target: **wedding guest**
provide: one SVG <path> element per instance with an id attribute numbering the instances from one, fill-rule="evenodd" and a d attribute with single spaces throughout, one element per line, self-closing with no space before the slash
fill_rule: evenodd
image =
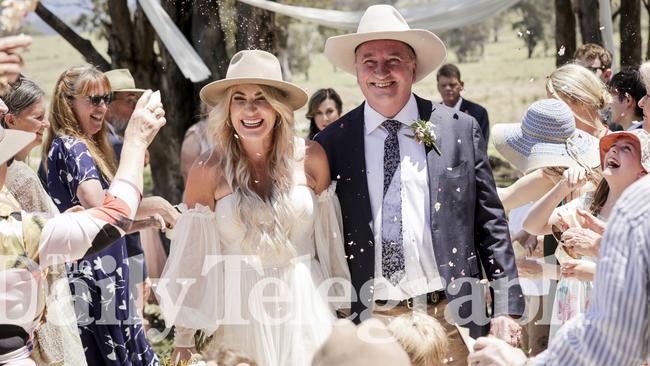
<path id="1" fill-rule="evenodd" d="M 56 83 L 50 110 L 50 127 L 43 151 L 50 195 L 61 212 L 76 206 L 90 208 L 100 206 L 105 191 L 114 179 L 116 158 L 108 137 L 108 129 L 104 120 L 111 97 L 111 89 L 107 77 L 93 66 L 76 66 L 63 71 Z M 71 290 L 77 304 L 84 303 L 75 307 L 80 335 L 88 364 L 121 365 L 135 364 L 142 365 L 157 364 L 158 360 L 145 336 L 135 302 L 135 282 L 142 278 L 143 273 L 130 273 L 127 250 L 124 238 L 120 238 L 116 243 L 71 265 L 68 272 Z M 112 321 L 99 321 L 108 317 Z"/>
<path id="2" fill-rule="evenodd" d="M 577 48 L 573 55 L 574 63 L 583 67 L 589 70 L 596 76 L 606 85 L 608 84 L 613 73 L 611 66 L 612 66 L 612 55 L 610 51 L 599 45 L 592 43 L 587 43 Z"/>
<path id="3" fill-rule="evenodd" d="M 8 109 L 2 121 L 3 127 L 32 133 L 36 136 L 33 141 L 16 154 L 10 162 L 5 179 L 5 186 L 18 202 L 21 209 L 27 212 L 40 212 L 52 215 L 60 213 L 43 188 L 34 170 L 25 162 L 33 148 L 41 144 L 44 131 L 49 127 L 43 91 L 36 83 L 21 76 L 3 97 Z M 47 347 L 53 343 L 37 342 L 33 356 L 37 362 L 47 362 L 44 360 L 59 360 L 67 364 L 82 365 L 86 364 L 80 339 L 75 321 L 57 322 L 58 319 L 76 319 L 64 265 L 60 265 L 48 269 L 46 279 L 49 291 L 45 300 L 46 309 L 45 322 L 37 329 L 36 334 L 40 339 L 57 339 L 61 347 Z"/>
<path id="4" fill-rule="evenodd" d="M 478 339 L 467 361 L 467 365 L 521 366 L 525 365 L 592 366 L 638 366 L 650 357 L 650 312 L 648 307 L 650 303 L 650 279 L 647 274 L 650 267 L 650 186 L 650 177 L 646 176 L 628 187 L 620 197 L 612 211 L 603 240 L 590 303 L 587 312 L 573 318 L 562 327 L 545 352 L 532 359 L 527 359 L 522 350 L 510 346 L 501 340 L 486 337 Z"/>
<path id="5" fill-rule="evenodd" d="M 552 99 L 544 99 L 531 104 L 524 116 L 521 123 L 497 124 L 493 127 L 493 143 L 499 153 L 518 170 L 525 175 L 507 188 L 498 188 L 499 196 L 505 208 L 509 210 L 538 200 L 560 180 L 566 168 L 585 166 L 591 168 L 599 167 L 598 139 L 581 130 L 576 128 L 576 120 L 572 111 L 567 104 L 560 100 Z"/>
<path id="6" fill-rule="evenodd" d="M 201 103 L 201 120 L 195 123 L 186 131 L 181 148 L 181 159 L 180 163 L 181 167 L 181 172 L 184 182 L 187 182 L 189 172 L 193 164 L 197 159 L 200 156 L 210 151 L 213 146 L 207 130 L 207 117 L 211 109 L 205 103 Z"/>
<path id="7" fill-rule="evenodd" d="M 257 363 L 252 359 L 246 355 L 235 350 L 222 348 L 214 348 L 202 352 L 203 358 L 206 362 L 206 366 L 257 366 Z"/>
<path id="8" fill-rule="evenodd" d="M 308 102 L 308 110 L 305 117 L 310 121 L 308 139 L 312 141 L 316 134 L 338 119 L 342 113 L 342 100 L 336 91 L 331 88 L 320 89 L 311 96 Z"/>
<path id="9" fill-rule="evenodd" d="M 356 326 L 350 320 L 340 320 L 335 323 L 330 335 L 314 357 L 311 366 L 328 366 L 332 365 L 343 366 L 379 366 L 410 365 L 409 357 L 405 351 L 382 322 L 376 319 L 369 319 Z"/>
<path id="10" fill-rule="evenodd" d="M 615 204 L 625 189 L 650 171 L 650 135 L 641 129 L 629 132 L 613 132 L 600 140 L 600 155 L 603 177 L 594 193 L 588 193 L 560 207 L 556 207 L 564 198 L 584 185 L 588 178 L 588 172 L 583 168 L 573 168 L 568 170 L 562 180 L 533 206 L 524 222 L 523 226 L 526 231 L 534 235 L 552 234 L 553 227 L 562 228 L 562 222 L 572 228 L 581 225 L 575 215 L 578 209 L 586 210 L 604 222 L 608 220 Z M 597 256 L 581 256 L 560 245 L 556 254 L 562 266 L 562 276 L 557 287 L 552 317 L 550 339 L 554 337 L 559 327 L 573 317 L 584 312 L 588 304 L 592 288 L 591 282 L 596 271 Z"/>
<path id="11" fill-rule="evenodd" d="M 409 314 L 403 314 L 390 320 L 387 326 L 389 331 L 393 335 L 408 354 L 413 366 L 443 366 L 449 361 L 446 357 L 448 345 L 448 341 L 446 332 L 443 326 L 434 318 L 423 312 L 415 311 Z"/>
<path id="12" fill-rule="evenodd" d="M 546 84 L 546 91 L 549 98 L 559 99 L 568 104 L 574 114 L 576 121 L 576 127 L 590 134 L 595 137 L 600 138 L 607 133 L 607 126 L 602 117 L 602 111 L 607 107 L 611 100 L 611 97 L 602 81 L 591 72 L 585 68 L 581 66 L 573 64 L 568 64 L 555 69 L 548 78 Z"/>
<path id="13" fill-rule="evenodd" d="M 623 130 L 629 130 L 639 128 L 642 123 L 643 117 L 643 111 L 639 106 L 639 102 L 646 95 L 645 85 L 638 70 L 633 68 L 625 68 L 612 77 L 609 84 L 609 91 L 612 96 L 611 108 L 612 114 L 612 122 L 621 126 Z"/>
<path id="14" fill-rule="evenodd" d="M 34 334 L 43 315 L 44 296 L 48 296 L 44 279 L 48 268 L 104 250 L 124 234 L 135 215 L 142 192 L 144 151 L 160 127 L 165 124 L 164 111 L 160 103 L 147 106 L 151 92 L 147 92 L 140 101 L 131 121 L 131 128 L 127 130 L 124 151 L 128 153 L 117 170 L 103 201 L 98 207 L 55 215 L 29 213 L 21 209 L 9 194 L 0 194 L 0 230 L 9 240 L 4 241 L 0 253 L 7 260 L 1 261 L 2 287 L 0 298 L 3 320 L 0 325 L 0 361 L 3 365 L 14 366 L 36 365 L 32 351 L 34 345 L 38 346 L 42 341 L 57 344 L 61 339 L 44 339 Z M 16 130 L 6 130 L 0 127 L 0 185 L 4 185 L 8 160 L 27 146 L 36 138 L 35 133 Z"/>
<path id="15" fill-rule="evenodd" d="M 482 134 L 487 142 L 489 138 L 490 126 L 487 110 L 482 106 L 462 97 L 461 93 L 464 89 L 464 83 L 461 79 L 461 74 L 459 69 L 456 65 L 450 64 L 444 64 L 437 72 L 436 77 L 438 90 L 442 98 L 442 103 L 447 106 L 457 111 L 461 111 L 475 118 L 481 128 Z"/>
<path id="16" fill-rule="evenodd" d="M 201 99 L 213 108 L 208 119 L 208 130 L 215 149 L 200 157 L 190 171 L 184 197 L 185 207 L 174 232 L 170 255 L 156 290 L 166 326 L 176 326 L 173 362 L 188 360 L 195 351 L 194 334 L 197 329 L 214 338 L 202 348 L 224 347 L 238 349 L 255 359 L 261 366 L 307 365 L 328 334 L 335 319 L 334 304 L 328 304 L 325 297 L 329 292 L 318 288 L 326 281 L 349 281 L 349 272 L 345 260 L 340 223 L 340 209 L 329 174 L 326 156 L 320 145 L 294 136 L 294 112 L 306 103 L 308 95 L 300 87 L 282 80 L 280 64 L 275 55 L 259 50 L 245 50 L 233 55 L 225 78 L 206 85 L 201 91 Z M 262 293 L 258 283 L 279 283 L 282 291 L 272 298 Z M 213 260 L 214 256 L 244 258 L 236 265 Z M 343 303 L 343 290 L 336 285 L 331 292 Z M 183 279 L 190 278 L 192 283 L 184 285 Z M 237 294 L 230 291 L 237 286 Z"/>
<path id="17" fill-rule="evenodd" d="M 650 85 L 650 62 L 646 62 L 639 67 L 639 72 L 646 87 L 646 94 L 639 100 L 638 105 L 642 109 L 643 119 L 641 126 L 643 129 L 650 133 L 650 123 L 646 123 L 650 117 L 650 98 L 648 94 L 650 91 L 649 87 Z"/>

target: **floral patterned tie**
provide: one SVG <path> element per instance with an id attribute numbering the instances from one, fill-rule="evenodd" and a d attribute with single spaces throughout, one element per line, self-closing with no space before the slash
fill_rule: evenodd
<path id="1" fill-rule="evenodd" d="M 384 178 L 382 210 L 382 274 L 392 285 L 396 286 L 405 274 L 405 266 L 402 227 L 402 211 L 400 161 L 400 153 L 398 137 L 397 133 L 401 126 L 401 122 L 394 120 L 387 120 L 382 124 L 388 133 L 384 143 Z"/>

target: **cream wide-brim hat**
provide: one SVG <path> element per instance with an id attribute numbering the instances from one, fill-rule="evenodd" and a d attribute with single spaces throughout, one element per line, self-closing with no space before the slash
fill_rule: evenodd
<path id="1" fill-rule="evenodd" d="M 112 92 L 129 93 L 144 93 L 145 89 L 136 88 L 134 79 L 128 69 L 117 69 L 105 72 L 104 74 L 108 79 L 111 86 Z"/>
<path id="2" fill-rule="evenodd" d="M 14 156 L 35 139 L 37 137 L 34 133 L 10 129 L 6 129 L 0 126 L 0 164 L 3 164 Z"/>
<path id="3" fill-rule="evenodd" d="M 232 58 L 229 65 L 225 79 L 212 82 L 203 87 L 200 92 L 201 100 L 209 106 L 215 106 L 229 87 L 237 85 L 250 84 L 263 85 L 273 87 L 284 93 L 286 97 L 283 101 L 295 111 L 305 105 L 308 99 L 308 94 L 300 87 L 294 84 L 283 81 L 280 64 L 277 58 L 272 54 L 268 52 L 260 50 L 244 50 L 235 54 Z"/>
<path id="4" fill-rule="evenodd" d="M 327 39 L 324 51 L 326 58 L 334 65 L 351 74 L 356 75 L 355 62 L 355 52 L 358 46 L 366 42 L 376 40 L 394 40 L 406 43 L 415 51 L 416 59 L 416 69 L 415 82 L 419 81 L 428 75 L 444 62 L 447 53 L 444 43 L 433 33 L 427 30 L 417 29 L 411 29 L 401 14 L 393 7 L 389 5 L 375 5 L 368 8 L 361 19 L 356 33 L 331 37 Z"/>

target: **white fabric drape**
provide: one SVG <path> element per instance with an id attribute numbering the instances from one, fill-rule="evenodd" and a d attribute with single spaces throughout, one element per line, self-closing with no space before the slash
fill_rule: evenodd
<path id="1" fill-rule="evenodd" d="M 211 74 L 211 72 L 194 49 L 168 15 L 162 7 L 159 0 L 138 0 L 147 18 L 150 22 L 161 40 L 184 76 L 193 82 L 199 82 L 208 78 Z"/>
<path id="2" fill-rule="evenodd" d="M 605 48 L 609 50 L 612 54 L 612 71 L 616 69 L 616 49 L 614 42 L 613 31 L 612 16 L 610 2 L 609 0 L 599 0 L 599 15 L 601 27 L 601 31 Z"/>
<path id="3" fill-rule="evenodd" d="M 442 0 L 434 3 L 398 9 L 412 28 L 426 29 L 438 31 L 462 27 L 484 21 L 507 9 L 520 0 Z M 281 4 L 265 0 L 238 0 L 244 3 L 283 15 L 329 27 L 352 31 L 356 30 L 363 11 L 346 11 L 330 10 Z"/>

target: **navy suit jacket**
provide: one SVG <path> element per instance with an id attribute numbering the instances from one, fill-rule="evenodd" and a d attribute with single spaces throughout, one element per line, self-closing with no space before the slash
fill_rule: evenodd
<path id="1" fill-rule="evenodd" d="M 493 298 L 493 315 L 523 315 L 524 301 L 519 284 L 506 287 L 506 282 L 517 279 L 517 271 L 504 210 L 498 197 L 481 130 L 475 118 L 416 96 L 420 119 L 434 120 L 438 144 L 442 151 L 441 157 L 434 151 L 427 149 L 427 161 L 429 180 L 432 236 L 435 256 L 441 277 L 447 285 L 445 289 L 449 303 L 457 308 L 457 323 L 468 326 L 473 336 L 485 335 L 489 329 L 484 292 L 478 282 L 482 277 L 481 264 L 490 281 Z M 315 140 L 323 146 L 329 159 L 331 175 L 337 179 L 336 191 L 342 210 L 345 248 L 353 286 L 358 296 L 352 304 L 353 319 L 358 322 L 371 316 L 373 301 L 372 289 L 375 270 L 374 240 L 364 152 L 364 103 L 316 135 Z M 462 321 L 472 316 L 474 321 Z"/>
<path id="2" fill-rule="evenodd" d="M 486 109 L 480 105 L 464 98 L 460 106 L 460 111 L 470 115 L 476 119 L 480 127 L 486 142 L 489 141 L 489 137 L 490 127 L 488 114 Z"/>

